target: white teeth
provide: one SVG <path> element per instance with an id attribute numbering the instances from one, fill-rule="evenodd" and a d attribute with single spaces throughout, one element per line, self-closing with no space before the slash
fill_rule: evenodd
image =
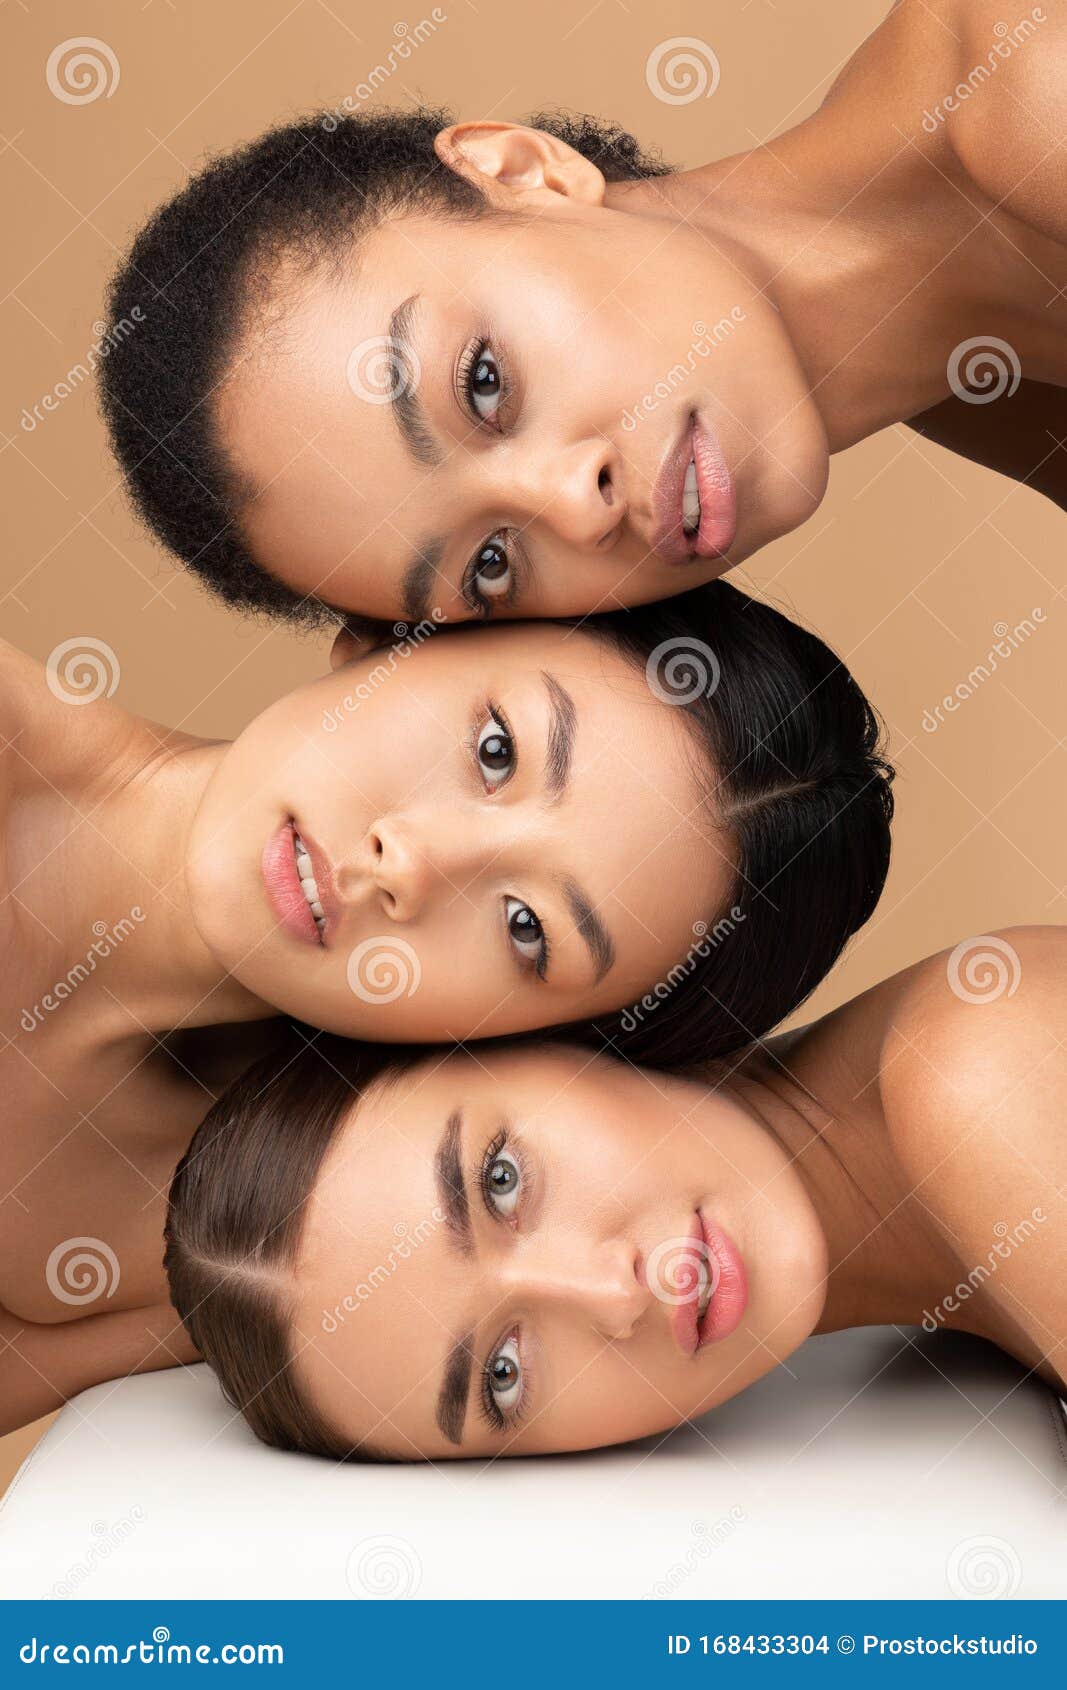
<path id="1" fill-rule="evenodd" d="M 697 1312 L 698 1320 L 703 1319 L 712 1298 L 712 1289 L 711 1278 L 707 1264 L 701 1257 L 698 1262 L 698 1276 L 699 1286 L 697 1302 Z"/>
<path id="2" fill-rule="evenodd" d="M 294 830 L 294 855 L 297 873 L 300 880 L 301 888 L 307 901 L 320 936 L 324 935 L 325 925 L 325 915 L 314 876 L 312 861 L 300 837 Z"/>
<path id="3" fill-rule="evenodd" d="M 698 489 L 696 465 L 694 460 L 690 459 L 687 469 L 683 487 L 682 502 L 682 516 L 683 530 L 688 534 L 695 533 L 699 527 L 701 511 Z"/>

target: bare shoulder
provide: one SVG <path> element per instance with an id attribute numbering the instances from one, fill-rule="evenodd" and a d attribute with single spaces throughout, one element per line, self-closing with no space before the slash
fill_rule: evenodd
<path id="1" fill-rule="evenodd" d="M 889 1136 L 920 1197 L 965 1260 L 985 1260 L 990 1249 L 1008 1252 L 996 1278 L 996 1298 L 1064 1374 L 1067 1358 L 1067 927 L 1021 927 L 970 938 L 909 971 L 884 1030 L 879 1082 Z"/>
<path id="2" fill-rule="evenodd" d="M 988 197 L 1054 240 L 1067 241 L 1067 155 L 1062 148 L 1062 118 L 1067 80 L 1067 0 L 1021 1 L 1017 8 L 1006 9 L 1002 0 L 933 0 L 942 26 L 956 39 L 951 51 L 955 79 L 945 88 L 941 104 L 948 138 L 966 172 Z"/>
<path id="3" fill-rule="evenodd" d="M 946 1150 L 978 1120 L 999 1115 L 1002 1124 L 1026 1122 L 1024 1135 L 1033 1150 L 1047 1137 L 1049 1153 L 1058 1158 L 1058 1184 L 1067 1176 L 1067 1137 L 1059 1123 L 1067 1111 L 1067 927 L 1014 927 L 968 938 L 907 971 L 884 1033 L 879 1082 L 892 1127 L 905 1139 L 916 1137 L 935 1154 Z M 1052 1095 L 1055 1105 L 1051 1120 L 1034 1112 L 1035 1100 Z"/>

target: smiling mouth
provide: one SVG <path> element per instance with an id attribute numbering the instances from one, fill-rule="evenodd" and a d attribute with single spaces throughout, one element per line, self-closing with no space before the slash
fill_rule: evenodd
<path id="1" fill-rule="evenodd" d="M 303 894 L 315 923 L 320 939 L 324 936 L 326 922 L 317 884 L 314 877 L 312 861 L 300 836 L 294 826 L 293 833 L 293 849 L 296 871 Z"/>

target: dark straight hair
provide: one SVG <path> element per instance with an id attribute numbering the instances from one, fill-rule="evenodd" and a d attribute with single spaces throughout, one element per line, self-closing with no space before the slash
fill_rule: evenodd
<path id="1" fill-rule="evenodd" d="M 704 789 L 708 819 L 730 845 L 734 860 L 733 886 L 723 905 L 698 924 L 689 950 L 640 1001 L 594 1022 L 586 1035 L 634 1061 L 671 1068 L 724 1057 L 769 1033 L 816 988 L 878 903 L 890 864 L 893 770 L 883 752 L 880 721 L 843 661 L 815 634 L 721 580 L 652 605 L 586 619 L 578 625 L 610 642 L 644 672 L 657 696 L 676 699 L 694 739 L 694 768 Z"/>
<path id="2" fill-rule="evenodd" d="M 307 1204 L 325 1160 L 351 1107 L 421 1054 L 402 1046 L 369 1046 L 279 1021 L 276 1043 L 224 1092 L 205 1116 L 175 1172 L 169 1192 L 164 1261 L 172 1302 L 193 1342 L 217 1375 L 227 1398 L 263 1442 L 276 1447 L 347 1460 L 381 1459 L 370 1443 L 352 1446 L 315 1407 L 302 1383 L 293 1338 L 294 1290 Z"/>

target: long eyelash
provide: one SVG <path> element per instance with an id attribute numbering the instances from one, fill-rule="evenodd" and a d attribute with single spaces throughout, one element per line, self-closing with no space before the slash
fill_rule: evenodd
<path id="1" fill-rule="evenodd" d="M 494 1344 L 481 1371 L 479 1398 L 479 1411 L 484 1421 L 494 1430 L 502 1432 L 517 1425 L 524 1416 L 530 1392 L 525 1361 L 522 1366 L 522 1389 L 518 1408 L 507 1417 L 500 1408 L 491 1387 L 491 1364 L 506 1338 Z M 520 1180 L 524 1190 L 527 1177 L 527 1165 L 520 1143 L 511 1138 L 506 1125 L 499 1129 L 484 1151 L 478 1176 L 478 1182 L 486 1208 L 495 1220 L 501 1219 L 490 1201 L 489 1172 L 494 1162 L 506 1145 L 519 1170 Z"/>
<path id="2" fill-rule="evenodd" d="M 488 1211 L 493 1218 L 499 1218 L 492 1204 L 489 1183 L 489 1172 L 494 1161 L 508 1142 L 507 1127 L 502 1127 L 486 1148 L 482 1160 L 478 1178 L 483 1200 Z M 515 1161 L 522 1171 L 522 1163 L 517 1155 Z"/>
<path id="3" fill-rule="evenodd" d="M 506 714 L 493 700 L 487 698 L 475 711 L 471 720 L 471 727 L 468 739 L 468 747 L 475 772 L 484 785 L 484 778 L 478 759 L 478 743 L 481 732 L 490 718 L 498 722 L 511 743 L 513 755 L 512 769 L 508 777 L 508 781 L 514 778 L 519 766 L 519 749 L 517 740 Z M 509 783 L 501 782 L 501 787 Z"/>
<path id="4" fill-rule="evenodd" d="M 494 429 L 500 432 L 496 425 L 482 417 L 474 409 L 469 390 L 470 379 L 479 355 L 486 346 L 493 346 L 494 358 L 500 377 L 498 417 L 506 406 L 509 387 L 504 359 L 496 350 L 491 333 L 487 330 L 472 338 L 462 353 L 455 372 L 454 383 L 457 396 L 467 415 L 477 427 Z"/>
<path id="5" fill-rule="evenodd" d="M 542 924 L 542 940 L 537 962 L 534 970 L 542 981 L 546 978 L 551 954 L 551 948 L 547 932 Z"/>
<path id="6" fill-rule="evenodd" d="M 500 1408 L 491 1387 L 491 1365 L 506 1338 L 494 1346 L 481 1373 L 478 1407 L 481 1418 L 492 1429 L 499 1432 L 514 1430 L 525 1417 L 531 1397 L 531 1386 L 527 1376 L 527 1367 L 524 1360 L 521 1364 L 522 1389 L 518 1406 L 507 1416 Z"/>
<path id="7" fill-rule="evenodd" d="M 469 607 L 480 619 L 489 620 L 500 604 L 510 605 L 514 598 L 514 588 L 505 596 L 492 602 L 475 587 L 478 572 L 477 563 L 479 553 L 488 542 L 486 540 L 470 560 L 464 574 L 460 589 L 465 601 Z M 511 550 L 505 545 L 507 560 L 513 576 L 517 568 L 517 561 Z M 500 530 L 487 538 L 492 539 L 504 531 Z"/>
<path id="8" fill-rule="evenodd" d="M 513 762 L 509 781 L 515 777 L 519 767 L 519 751 L 518 742 L 506 713 L 491 698 L 486 700 L 480 711 L 474 716 L 468 742 L 471 759 L 477 776 L 482 779 L 478 756 L 478 743 L 480 734 L 489 718 L 497 721 L 511 742 L 513 754 Z M 542 923 L 542 935 L 538 955 L 534 965 L 534 971 L 542 981 L 546 979 L 552 951 L 547 931 Z"/>

